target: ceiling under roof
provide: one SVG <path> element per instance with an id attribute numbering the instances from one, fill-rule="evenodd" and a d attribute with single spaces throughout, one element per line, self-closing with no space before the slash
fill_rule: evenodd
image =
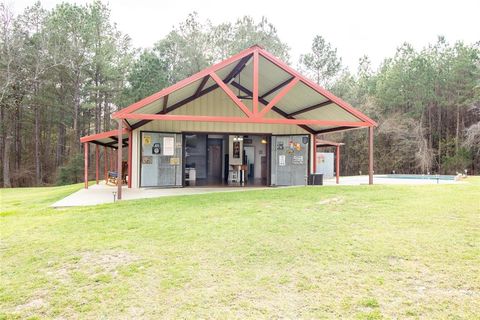
<path id="1" fill-rule="evenodd" d="M 229 89 L 242 99 L 251 99 L 254 88 L 253 80 L 254 74 L 253 51 L 257 50 L 259 54 L 258 65 L 258 91 L 259 103 L 258 107 L 260 111 L 294 79 L 299 80 L 275 105 L 270 112 L 276 112 L 288 119 L 315 119 L 339 122 L 362 123 L 363 127 L 377 125 L 374 121 L 339 98 L 307 79 L 263 49 L 256 45 L 222 62 L 206 69 L 176 84 L 138 102 L 114 114 L 114 118 L 122 118 L 129 114 L 167 114 L 204 95 L 210 94 L 214 90 L 222 90 L 210 75 L 212 71 L 226 83 Z M 301 125 L 305 130 L 316 134 L 355 128 L 336 124 L 331 125 L 321 125 L 317 124 Z M 125 117 L 132 128 L 137 128 L 152 120 L 133 119 Z"/>

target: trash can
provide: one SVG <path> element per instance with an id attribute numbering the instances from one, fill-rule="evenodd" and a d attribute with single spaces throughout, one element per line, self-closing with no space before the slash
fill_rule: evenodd
<path id="1" fill-rule="evenodd" d="M 314 174 L 310 174 L 308 178 L 308 185 L 323 185 L 323 174 L 315 173 Z"/>

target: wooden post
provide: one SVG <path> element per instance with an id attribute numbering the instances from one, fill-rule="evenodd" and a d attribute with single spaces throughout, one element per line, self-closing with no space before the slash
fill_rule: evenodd
<path id="1" fill-rule="evenodd" d="M 108 147 L 104 146 L 104 175 L 105 183 L 107 183 L 108 178 L 107 174 L 108 160 L 108 153 L 107 148 Z"/>
<path id="2" fill-rule="evenodd" d="M 121 119 L 117 119 L 118 125 L 118 138 L 117 159 L 117 199 L 120 200 L 122 199 L 122 149 L 123 140 L 122 142 L 123 128 L 123 120 Z"/>
<path id="3" fill-rule="evenodd" d="M 88 189 L 88 155 L 89 157 L 88 150 L 88 146 L 89 146 L 88 142 L 85 142 L 84 145 L 84 188 L 87 189 Z"/>
<path id="4" fill-rule="evenodd" d="M 97 143 L 95 147 L 96 164 L 96 183 L 98 186 L 99 182 L 99 146 Z"/>
<path id="5" fill-rule="evenodd" d="M 133 144 L 132 140 L 133 136 L 133 131 L 131 130 L 129 131 L 128 140 L 128 188 L 131 188 L 132 184 L 132 156 Z"/>
<path id="6" fill-rule="evenodd" d="M 369 129 L 369 151 L 368 149 L 369 157 L 369 184 L 372 185 L 373 183 L 374 164 L 373 163 L 373 136 L 374 132 L 373 130 L 373 126 L 370 126 Z"/>
<path id="7" fill-rule="evenodd" d="M 338 144 L 336 147 L 336 184 L 339 184 L 339 179 L 340 161 L 340 147 Z"/>

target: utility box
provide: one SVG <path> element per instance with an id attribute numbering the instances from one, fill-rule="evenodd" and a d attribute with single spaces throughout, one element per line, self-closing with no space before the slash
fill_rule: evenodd
<path id="1" fill-rule="evenodd" d="M 319 174 L 323 174 L 323 178 L 328 179 L 330 179 L 334 177 L 334 153 L 318 152 L 317 151 L 316 164 L 316 173 Z"/>
<path id="2" fill-rule="evenodd" d="M 310 174 L 308 178 L 308 185 L 323 185 L 323 174 Z"/>

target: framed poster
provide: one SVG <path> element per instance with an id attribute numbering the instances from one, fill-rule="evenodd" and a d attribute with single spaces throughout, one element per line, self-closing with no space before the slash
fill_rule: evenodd
<path id="1" fill-rule="evenodd" d="M 152 154 L 157 155 L 157 154 L 161 154 L 161 148 L 160 143 L 154 143 L 152 149 Z"/>
<path id="2" fill-rule="evenodd" d="M 229 165 L 242 165 L 243 163 L 243 137 L 229 135 Z"/>
<path id="3" fill-rule="evenodd" d="M 152 164 L 152 156 L 143 156 L 142 159 L 142 164 L 146 165 L 151 164 Z"/>
<path id="4" fill-rule="evenodd" d="M 151 136 L 149 135 L 144 135 L 143 138 L 143 143 L 144 145 L 148 145 L 151 144 Z"/>
<path id="5" fill-rule="evenodd" d="M 233 144 L 233 158 L 238 159 L 240 158 L 240 152 L 241 154 L 240 150 L 241 146 L 240 148 L 240 142 L 238 141 L 234 141 Z"/>
<path id="6" fill-rule="evenodd" d="M 175 153 L 175 141 L 174 137 L 163 137 L 163 155 L 168 156 L 173 156 Z"/>

